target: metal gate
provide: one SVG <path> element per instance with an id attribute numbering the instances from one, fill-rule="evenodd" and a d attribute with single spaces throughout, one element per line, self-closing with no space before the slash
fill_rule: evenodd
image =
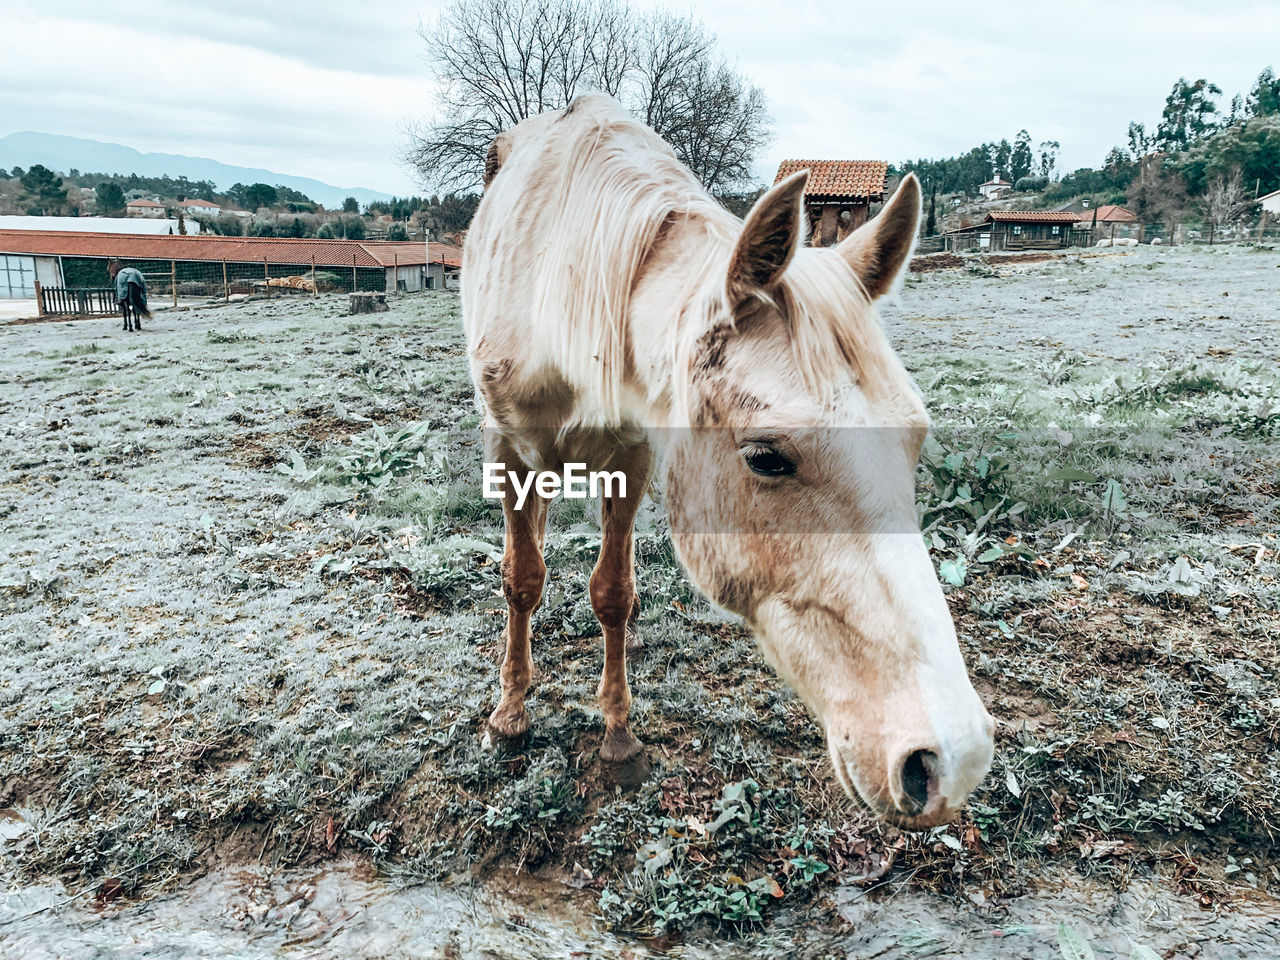
<path id="1" fill-rule="evenodd" d="M 35 286 L 36 274 L 34 258 L 29 256 L 0 255 L 0 299 L 33 299 L 35 295 Z"/>

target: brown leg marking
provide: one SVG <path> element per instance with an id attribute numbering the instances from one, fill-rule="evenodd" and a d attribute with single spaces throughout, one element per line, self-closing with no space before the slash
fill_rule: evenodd
<path id="1" fill-rule="evenodd" d="M 522 510 L 515 510 L 515 495 L 508 484 L 504 505 L 505 527 L 505 548 L 502 566 L 504 592 L 508 605 L 507 622 L 503 635 L 506 649 L 501 671 L 501 698 L 489 718 L 486 742 L 490 746 L 494 737 L 508 739 L 519 737 L 526 733 L 530 724 L 524 701 L 533 677 L 530 622 L 532 615 L 540 602 L 546 573 L 542 552 L 548 502 L 531 491 Z M 505 462 L 510 470 L 519 468 L 513 455 L 490 457 Z"/>
<path id="2" fill-rule="evenodd" d="M 607 724 L 600 755 L 606 762 L 620 764 L 637 758 L 643 746 L 630 731 L 628 715 L 631 700 L 626 671 L 626 651 L 630 623 L 638 610 L 634 574 L 633 522 L 652 472 L 652 454 L 648 447 L 637 447 L 626 451 L 610 468 L 623 470 L 626 476 L 627 496 L 604 500 L 602 507 L 603 536 L 599 558 L 590 580 L 592 606 L 602 626 L 605 646 L 604 665 L 598 698 Z"/>
<path id="3" fill-rule="evenodd" d="M 634 598 L 632 609 L 626 625 L 626 652 L 629 654 L 638 652 L 644 648 L 644 644 L 638 630 L 638 622 L 641 610 L 638 594 Z"/>

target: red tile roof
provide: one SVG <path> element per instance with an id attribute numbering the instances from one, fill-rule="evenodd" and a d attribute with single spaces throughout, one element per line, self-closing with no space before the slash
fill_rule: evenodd
<path id="1" fill-rule="evenodd" d="M 144 198 L 139 198 L 127 202 L 126 206 L 145 207 L 155 207 L 160 208 L 164 206 L 156 201 Z"/>
<path id="2" fill-rule="evenodd" d="M 1093 222 L 1096 211 L 1098 223 L 1111 222 L 1125 223 L 1134 222 L 1138 219 L 1136 215 L 1119 205 L 1109 204 L 1094 208 L 1086 209 L 1078 213 L 1078 219 L 1083 222 Z"/>
<path id="3" fill-rule="evenodd" d="M 422 242 L 387 242 L 282 238 L 119 234 L 26 230 L 0 230 L 0 253 L 101 258 L 116 257 L 128 260 L 180 260 L 270 263 L 298 265 L 311 263 L 313 256 L 317 266 L 376 267 L 438 263 L 457 269 L 461 263 L 461 249 L 447 244 L 429 243 L 429 253 Z"/>
<path id="4" fill-rule="evenodd" d="M 986 221 L 1005 222 L 1036 222 L 1059 223 L 1076 223 L 1079 218 L 1077 214 L 1063 211 L 993 211 L 987 214 Z"/>
<path id="5" fill-rule="evenodd" d="M 802 169 L 808 169 L 810 174 L 805 190 L 805 197 L 811 199 L 831 199 L 880 200 L 884 197 L 888 163 L 881 161 L 832 160 L 785 160 L 780 164 L 775 183 Z"/>
<path id="6" fill-rule="evenodd" d="M 211 201 L 196 199 L 186 199 L 178 203 L 179 206 L 188 207 L 208 207 L 221 209 L 221 205 L 215 202 Z"/>

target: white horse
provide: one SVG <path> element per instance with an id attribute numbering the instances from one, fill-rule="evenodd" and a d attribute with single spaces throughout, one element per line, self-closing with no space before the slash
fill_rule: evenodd
<path id="1" fill-rule="evenodd" d="M 664 493 L 676 550 L 693 581 L 713 601 L 741 615 L 780 674 L 794 686 L 823 725 L 835 773 L 850 795 L 860 795 L 880 816 L 916 828 L 951 818 L 991 765 L 993 723 L 967 677 L 947 605 L 917 526 L 913 474 L 929 422 L 923 404 L 878 326 L 871 303 L 894 287 L 915 243 L 920 210 L 919 183 L 908 175 L 882 213 L 833 249 L 805 248 L 801 200 L 807 172 L 784 179 L 759 200 L 743 223 L 716 203 L 655 133 L 630 119 L 614 99 L 593 93 L 561 111 L 528 119 L 494 141 L 486 167 L 487 189 L 465 246 L 462 295 L 472 374 L 484 404 L 487 458 L 520 475 L 577 462 L 626 475 L 625 495 L 603 500 L 603 541 L 589 591 L 604 634 L 604 666 L 599 692 L 606 728 L 601 753 L 606 762 L 626 763 L 642 750 L 630 729 L 625 647 L 637 612 L 631 527 L 661 449 L 665 463 Z M 488 721 L 492 736 L 518 737 L 530 726 L 523 702 L 532 679 L 530 618 L 540 599 L 546 571 L 542 553 L 548 498 L 534 495 L 522 510 L 508 488 L 503 576 L 508 608 L 500 701 Z"/>

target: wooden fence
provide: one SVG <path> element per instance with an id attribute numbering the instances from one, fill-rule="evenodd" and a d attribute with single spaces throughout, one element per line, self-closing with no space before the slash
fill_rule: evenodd
<path id="1" fill-rule="evenodd" d="M 97 288 L 75 289 L 60 287 L 46 287 L 36 282 L 36 294 L 39 315 L 116 315 L 119 311 L 114 288 Z"/>

